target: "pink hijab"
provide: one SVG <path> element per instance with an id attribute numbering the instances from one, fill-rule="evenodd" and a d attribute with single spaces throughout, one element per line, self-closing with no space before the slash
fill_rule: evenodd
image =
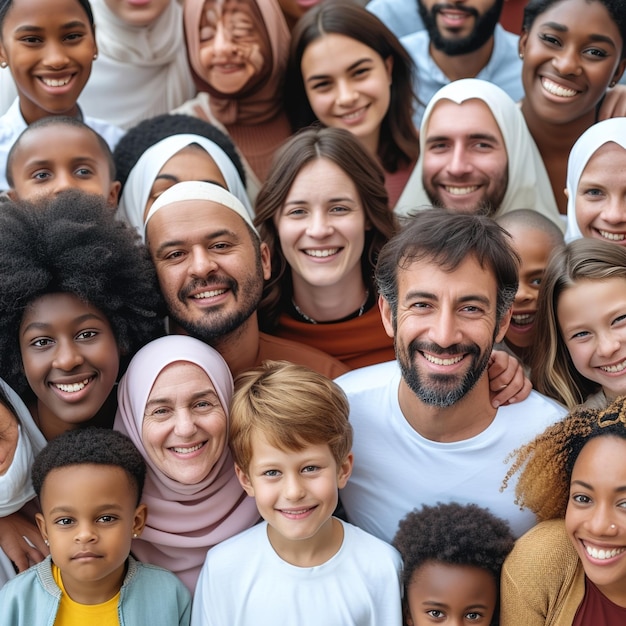
<path id="1" fill-rule="evenodd" d="M 210 472 L 202 482 L 194 485 L 182 484 L 168 477 L 149 459 L 142 441 L 142 426 L 145 406 L 156 378 L 167 365 L 179 361 L 191 362 L 202 368 L 211 379 L 223 408 L 228 416 L 233 389 L 232 377 L 226 363 L 217 351 L 200 341 L 188 336 L 174 335 L 160 338 L 148 344 L 135 355 L 119 384 L 118 395 L 118 409 L 114 425 L 115 429 L 128 435 L 143 455 L 147 465 L 146 480 L 142 500 L 148 507 L 148 520 L 141 538 L 133 540 L 132 551 L 142 561 L 160 566 L 173 571 L 193 593 L 207 550 L 222 541 L 254 525 L 260 519 L 254 500 L 247 496 L 236 478 L 232 456 L 227 446 Z"/>
<path id="2" fill-rule="evenodd" d="M 253 10 L 261 15 L 260 31 L 266 30 L 271 56 L 268 60 L 270 67 L 264 69 L 261 76 L 256 76 L 251 79 L 251 84 L 246 85 L 240 93 L 226 96 L 212 88 L 206 81 L 206 70 L 200 60 L 200 26 L 201 16 L 206 0 L 184 0 L 184 22 L 188 56 L 198 90 L 211 94 L 210 104 L 211 111 L 217 120 L 225 125 L 240 124 L 258 124 L 274 118 L 283 108 L 283 82 L 288 58 L 291 35 L 277 0 L 249 0 Z"/>

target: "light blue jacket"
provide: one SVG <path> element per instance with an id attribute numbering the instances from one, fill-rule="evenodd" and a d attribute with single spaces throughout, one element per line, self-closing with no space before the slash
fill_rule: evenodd
<path id="1" fill-rule="evenodd" d="M 176 576 L 167 570 L 151 565 L 141 563 L 129 556 L 127 573 L 122 584 L 118 609 L 118 615 L 121 626 L 188 626 L 190 622 L 191 598 L 188 590 Z M 45 560 L 27 570 L 11 580 L 0 589 L 0 623 L 12 626 L 53 626 L 59 606 L 62 593 L 53 578 L 50 555 Z"/>

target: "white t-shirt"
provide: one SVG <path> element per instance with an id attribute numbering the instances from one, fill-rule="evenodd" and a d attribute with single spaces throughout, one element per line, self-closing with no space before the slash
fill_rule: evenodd
<path id="1" fill-rule="evenodd" d="M 344 540 L 338 552 L 324 564 L 310 568 L 294 566 L 281 559 L 272 548 L 267 535 L 267 523 L 263 522 L 217 545 L 209 551 L 195 590 L 191 622 L 192 626 L 353 626 L 400 626 L 402 622 L 400 573 L 401 561 L 399 553 L 389 545 L 343 521 Z"/>
<path id="2" fill-rule="evenodd" d="M 399 407 L 398 394 L 401 375 L 396 360 L 352 371 L 335 380 L 346 392 L 351 408 L 350 419 L 354 429 L 354 466 L 352 474 L 340 497 L 350 522 L 390 543 L 393 539 L 400 521 L 409 512 L 425 504 L 432 505 L 442 502 L 474 503 L 489 509 L 494 514 L 508 520 L 514 533 L 519 537 L 535 523 L 535 515 L 515 504 L 514 483 L 501 493 L 500 488 L 507 469 L 504 461 L 509 454 L 563 417 L 566 411 L 561 405 L 535 392 L 522 402 L 500 408 L 493 421 L 484 431 L 469 439 L 450 443 L 440 443 L 424 438 L 410 426 Z"/>

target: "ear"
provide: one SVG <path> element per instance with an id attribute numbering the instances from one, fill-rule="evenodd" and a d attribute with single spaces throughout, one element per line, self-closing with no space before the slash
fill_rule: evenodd
<path id="1" fill-rule="evenodd" d="M 354 453 L 350 452 L 338 468 L 337 479 L 338 488 L 343 489 L 352 473 L 353 465 L 353 454 Z"/>
<path id="2" fill-rule="evenodd" d="M 248 475 L 235 463 L 235 472 L 240 483 L 242 487 L 248 496 L 254 497 L 254 489 L 252 485 Z"/>
<path id="3" fill-rule="evenodd" d="M 264 280 L 268 280 L 271 276 L 271 264 L 270 251 L 268 245 L 264 242 L 260 243 L 261 262 L 263 270 L 263 276 Z"/>
<path id="4" fill-rule="evenodd" d="M 390 55 L 384 60 L 384 64 L 386 69 L 388 80 L 390 86 L 392 83 L 392 75 L 394 60 L 392 56 Z"/>
<path id="5" fill-rule="evenodd" d="M 522 59 L 525 54 L 525 52 L 528 40 L 528 32 L 524 30 L 520 35 L 520 37 L 518 43 L 518 51 Z"/>
<path id="6" fill-rule="evenodd" d="M 107 203 L 113 207 L 117 207 L 119 199 L 119 196 L 121 188 L 121 181 L 113 181 L 109 189 L 109 193 L 107 199 Z"/>
<path id="7" fill-rule="evenodd" d="M 496 343 L 501 342 L 504 338 L 509 326 L 512 314 L 512 308 L 510 308 L 505 314 L 500 321 L 498 332 L 496 336 Z"/>
<path id="8" fill-rule="evenodd" d="M 147 514 L 148 512 L 147 505 L 143 504 L 139 504 L 135 511 L 133 526 L 133 534 L 140 536 L 145 526 L 147 519 Z"/>
<path id="9" fill-rule="evenodd" d="M 378 303 L 383 325 L 388 336 L 392 338 L 394 337 L 393 312 L 387 300 L 381 295 L 378 299 Z"/>
<path id="10" fill-rule="evenodd" d="M 18 199 L 16 191 L 14 189 L 10 189 L 8 190 L 7 190 L 6 194 L 9 199 L 13 201 L 17 201 Z"/>
<path id="11" fill-rule="evenodd" d="M 37 525 L 44 541 L 48 541 L 48 536 L 46 524 L 44 516 L 40 513 L 36 513 L 35 518 Z"/>
<path id="12" fill-rule="evenodd" d="M 621 60 L 612 79 L 615 83 L 619 82 L 626 68 L 626 58 Z"/>

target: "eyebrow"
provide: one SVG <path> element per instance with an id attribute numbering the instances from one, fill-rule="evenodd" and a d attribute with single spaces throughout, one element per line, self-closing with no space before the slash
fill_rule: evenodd
<path id="1" fill-rule="evenodd" d="M 50 164 L 55 162 L 54 159 L 37 159 L 33 160 L 25 161 L 25 167 L 44 167 Z M 74 164 L 82 162 L 91 162 L 96 163 L 99 159 L 95 156 L 75 156 L 70 159 L 71 164 Z"/>
<path id="2" fill-rule="evenodd" d="M 72 324 L 81 324 L 85 322 L 93 320 L 108 323 L 107 319 L 101 316 L 99 316 L 93 313 L 87 313 L 77 317 L 72 320 Z M 53 325 L 48 323 L 33 321 L 24 328 L 22 332 L 22 335 L 32 330 L 45 330 L 52 327 Z"/>
<path id="3" fill-rule="evenodd" d="M 155 179 L 155 183 L 158 180 L 167 180 L 172 182 L 177 183 L 181 182 L 181 179 L 174 175 L 166 173 L 156 175 Z M 225 185 L 220 182 L 216 180 L 210 179 L 200 179 L 196 182 L 205 182 L 217 185 L 228 191 L 228 189 Z"/>
<path id="4" fill-rule="evenodd" d="M 51 508 L 47 515 L 66 514 L 72 514 L 76 512 L 76 508 L 67 506 L 62 505 Z M 121 510 L 125 507 L 118 503 L 107 503 L 98 507 L 94 510 L 99 512 L 107 510 L 114 510 L 116 511 Z"/>
<path id="5" fill-rule="evenodd" d="M 371 62 L 374 60 L 370 57 L 366 57 L 358 60 L 353 63 L 348 67 L 346 71 L 350 71 L 354 69 L 362 63 Z M 307 82 L 322 79 L 320 78 L 325 78 L 329 75 L 322 74 L 317 75 L 313 75 L 307 78 Z"/>
<path id="6" fill-rule="evenodd" d="M 235 232 L 228 229 L 221 229 L 221 230 L 210 233 L 203 237 L 204 240 L 210 240 L 224 236 L 229 236 L 239 241 L 239 236 Z M 179 239 L 177 240 L 173 240 L 167 241 L 162 244 L 156 249 L 155 254 L 158 257 L 166 249 L 172 247 L 177 247 L 185 244 L 186 240 Z"/>
<path id="7" fill-rule="evenodd" d="M 609 37 L 605 35 L 593 33 L 589 35 L 589 39 L 594 42 L 601 42 L 606 43 L 616 48 L 615 42 Z M 567 33 L 569 30 L 567 26 L 559 23 L 553 22 L 547 22 L 542 24 L 542 27 L 550 28 L 558 32 Z"/>
<path id="8" fill-rule="evenodd" d="M 583 481 L 579 480 L 572 480 L 571 484 L 573 485 L 576 484 L 581 486 L 586 489 L 590 491 L 594 490 L 593 486 Z M 614 491 L 619 493 L 626 492 L 626 485 L 622 486 L 620 486 L 614 489 Z"/>
<path id="9" fill-rule="evenodd" d="M 192 401 L 201 398 L 209 396 L 218 400 L 219 401 L 217 394 L 213 389 L 207 388 L 207 389 L 198 391 L 193 393 L 190 398 Z M 165 397 L 163 398 L 159 398 L 149 399 L 146 404 L 146 409 L 151 406 L 172 403 L 172 398 Z"/>
<path id="10" fill-rule="evenodd" d="M 43 32 L 46 28 L 44 27 L 33 25 L 22 25 L 16 28 L 14 32 L 18 34 L 21 32 Z M 80 27 L 88 28 L 86 22 L 75 20 L 61 25 L 60 29 L 68 29 Z"/>
<path id="11" fill-rule="evenodd" d="M 330 198 L 325 201 L 327 203 L 348 202 L 356 205 L 356 200 L 350 197 L 337 197 L 335 198 Z M 304 200 L 291 200 L 286 202 L 284 206 L 294 205 L 298 205 L 309 204 L 308 201 L 303 199 Z"/>
<path id="12" fill-rule="evenodd" d="M 479 302 L 487 306 L 491 306 L 491 302 L 488 297 L 476 294 L 468 294 L 461 297 L 454 301 L 460 304 L 470 302 Z M 403 299 L 405 301 L 419 298 L 437 301 L 439 300 L 438 296 L 433 293 L 415 290 L 413 290 L 406 293 Z"/>
<path id="13" fill-rule="evenodd" d="M 466 136 L 467 138 L 472 139 L 482 139 L 500 143 L 499 139 L 494 135 L 487 133 L 472 133 Z M 444 135 L 439 135 L 437 136 L 428 136 L 426 139 L 426 143 L 436 142 L 443 141 L 450 139 L 450 136 Z"/>
<path id="14" fill-rule="evenodd" d="M 430 600 L 422 600 L 422 606 L 429 607 L 444 608 L 448 608 L 449 605 L 447 603 Z M 486 604 L 477 603 L 476 604 L 472 604 L 464 608 L 464 611 L 470 611 L 473 609 L 481 609 L 486 610 L 489 608 Z"/>

